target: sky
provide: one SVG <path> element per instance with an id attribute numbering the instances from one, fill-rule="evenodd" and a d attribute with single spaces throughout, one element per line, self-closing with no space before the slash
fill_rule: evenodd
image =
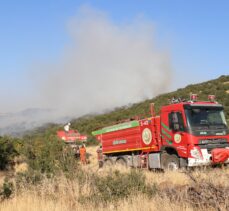
<path id="1" fill-rule="evenodd" d="M 125 105 L 128 101 L 133 103 L 142 99 L 139 94 L 142 90 L 146 98 L 190 84 L 196 83 L 216 78 L 222 75 L 229 75 L 229 2 L 226 0 L 128 0 L 41 0 L 37 1 L 25 0 L 0 0 L 0 92 L 2 112 L 9 112 L 21 110 L 31 107 L 51 107 L 58 104 L 58 93 L 54 98 L 55 88 L 53 80 L 57 80 L 56 71 L 60 73 L 58 79 L 65 81 L 65 76 L 61 74 L 69 64 L 75 65 L 78 69 L 82 67 L 81 63 L 75 63 L 75 60 L 94 60 L 87 55 L 90 51 L 84 42 L 89 42 L 93 39 L 87 36 L 87 31 L 84 27 L 91 27 L 86 20 L 90 18 L 90 21 L 99 20 L 92 26 L 104 26 L 108 28 L 104 32 L 109 34 L 109 30 L 113 31 L 109 39 L 115 41 L 121 46 L 125 37 L 129 45 L 120 50 L 127 53 L 122 55 L 124 57 L 130 54 L 129 50 L 133 44 L 135 50 L 139 51 L 139 55 L 135 54 L 129 57 L 128 62 L 142 56 L 155 55 L 154 59 L 159 58 L 160 64 L 154 64 L 156 69 L 161 70 L 162 75 L 158 72 L 150 76 L 151 81 L 148 87 L 140 80 L 139 84 L 142 84 L 137 92 L 131 92 L 130 97 L 122 101 L 123 97 L 103 106 L 98 103 L 96 111 L 100 109 L 109 109 L 112 105 L 117 106 Z M 78 90 L 86 89 L 82 86 L 70 87 L 66 85 L 67 89 L 59 97 L 63 102 L 66 91 L 72 90 L 71 96 L 66 97 L 66 103 L 78 104 L 71 99 Z M 88 80 L 92 86 L 91 92 L 96 86 L 96 75 L 89 72 L 83 77 L 94 77 Z M 95 112 L 91 106 L 85 109 L 83 102 L 78 108 L 80 113 Z M 91 100 L 81 97 L 88 94 L 89 90 L 80 95 L 75 95 L 86 104 L 93 104 Z M 71 66 L 68 73 L 80 78 L 84 70 L 74 73 Z M 110 92 L 126 81 L 114 81 L 114 87 L 111 86 Z M 140 63 L 123 63 L 122 69 L 127 65 L 127 69 Z M 124 94 L 128 95 L 128 91 L 132 90 L 135 85 L 126 83 L 129 87 Z M 90 69 L 102 67 L 94 61 Z M 157 91 L 150 93 L 150 85 L 154 89 L 154 83 Z M 104 93 L 100 100 L 106 99 L 110 95 Z M 152 51 L 146 48 L 147 43 L 153 46 Z M 81 35 L 88 38 L 86 40 L 77 35 L 82 32 L 86 33 Z M 119 55 L 118 50 L 116 54 L 108 54 L 113 58 Z M 143 43 L 144 47 L 135 46 L 136 43 Z M 110 64 L 115 66 L 112 59 L 108 57 Z M 138 85 L 137 77 L 142 77 L 140 73 L 134 79 Z M 88 95 L 95 101 L 99 98 Z M 96 33 L 96 28 L 95 31 L 88 30 L 90 34 Z M 101 57 L 95 54 L 98 62 Z M 111 94 L 120 95 L 122 91 Z M 74 83 L 68 76 L 67 81 Z M 73 110 L 73 108 L 67 107 L 63 109 Z M 100 47 L 92 45 L 91 49 Z M 48 85 L 53 83 L 52 90 Z M 103 77 L 100 83 L 107 79 Z M 148 37 L 153 36 L 153 41 Z M 117 60 L 121 65 L 122 60 Z M 129 76 L 127 72 L 124 78 Z M 166 81 L 165 75 L 170 81 Z M 85 44 L 81 47 L 80 42 Z M 108 80 L 109 85 L 113 82 Z M 81 57 L 78 55 L 86 55 Z"/>

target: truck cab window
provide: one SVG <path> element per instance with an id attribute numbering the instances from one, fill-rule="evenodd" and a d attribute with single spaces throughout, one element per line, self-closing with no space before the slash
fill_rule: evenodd
<path id="1" fill-rule="evenodd" d="M 169 125 L 170 129 L 174 130 L 175 131 L 182 131 L 186 130 L 184 128 L 184 123 L 182 115 L 182 113 L 178 112 L 172 112 L 170 113 L 169 114 Z"/>

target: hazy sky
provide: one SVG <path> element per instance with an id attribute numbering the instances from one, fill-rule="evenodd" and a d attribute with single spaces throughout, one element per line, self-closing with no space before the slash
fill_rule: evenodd
<path id="1" fill-rule="evenodd" d="M 58 81 L 65 81 L 75 84 L 71 77 L 64 78 L 63 69 L 69 67 L 66 73 L 79 78 L 83 72 L 83 77 L 90 79 L 87 87 L 91 85 L 90 89 L 76 96 L 82 101 L 82 96 L 94 91 L 96 84 L 92 82 L 97 80 L 95 72 L 90 78 L 90 69 L 94 67 L 101 69 L 101 63 L 92 62 L 90 67 L 86 67 L 86 73 L 82 68 L 83 64 L 74 60 L 90 60 L 93 54 L 88 56 L 89 48 L 85 42 L 96 42 L 91 38 L 93 34 L 102 40 L 102 36 L 98 35 L 96 28 L 88 30 L 92 23 L 92 28 L 100 26 L 106 28 L 103 33 L 110 34 L 103 39 L 117 43 L 117 49 L 113 51 L 115 44 L 111 46 L 112 53 L 108 55 L 107 61 L 111 61 L 106 66 L 117 64 L 111 58 L 116 57 L 122 51 L 121 57 L 127 56 L 128 61 L 118 60 L 121 66 L 120 71 L 125 68 L 129 70 L 124 74 L 124 78 L 131 74 L 138 85 L 137 77 L 142 77 L 141 73 L 137 75 L 135 70 L 134 74 L 128 69 L 141 65 L 135 59 L 145 55 L 145 59 L 140 60 L 147 64 L 149 58 L 158 59 L 160 64 L 152 63 L 140 66 L 146 69 L 146 75 L 155 79 L 155 94 L 180 87 L 189 84 L 212 79 L 224 74 L 229 74 L 229 1 L 225 0 L 127 0 L 43 0 L 36 1 L 25 0 L 1 0 L 0 5 L 0 84 L 1 112 L 13 110 L 20 110 L 27 107 L 47 106 L 52 107 L 50 100 L 58 105 L 58 94 L 53 96 L 55 84 L 54 79 Z M 147 81 L 148 87 L 141 86 L 136 92 L 129 92 L 134 88 L 134 83 L 128 83 L 124 93 L 132 95 L 122 102 L 118 97 L 114 99 L 114 105 L 120 106 L 124 102 L 141 100 L 140 95 L 141 89 L 145 97 L 152 97 L 149 93 L 153 83 Z M 73 92 L 65 99 L 67 103 L 78 103 L 71 99 L 78 90 L 73 90 L 68 85 L 67 88 Z M 121 83 L 126 83 L 118 80 L 119 75 L 110 75 L 115 78 L 115 87 L 122 87 Z M 82 14 L 82 8 L 90 8 L 89 16 Z M 139 54 L 127 53 L 133 44 L 133 50 L 139 51 Z M 150 75 L 147 71 L 151 67 L 155 67 L 156 72 Z M 98 108 L 106 109 L 111 104 L 107 103 L 104 107 L 97 103 Z M 107 80 L 111 86 L 107 91 L 113 91 L 112 80 Z M 94 49 L 101 49 L 97 43 L 90 46 Z M 92 112 L 93 110 L 90 105 L 83 112 Z M 102 52 L 98 55 L 94 52 L 98 62 L 101 58 Z M 73 71 L 74 65 L 78 68 L 78 72 Z M 165 76 L 172 80 L 167 83 Z M 78 109 L 82 109 L 85 105 L 81 104 Z M 100 70 L 98 75 L 102 75 L 104 71 Z M 105 99 L 106 94 L 102 95 L 101 100 Z M 95 102 L 97 97 L 90 96 Z M 85 99 L 85 103 L 91 103 L 89 100 Z M 123 42 L 128 44 L 122 48 Z M 59 71 L 58 77 L 54 71 Z M 91 33 L 91 36 L 87 36 L 87 32 Z M 101 41 L 101 46 L 106 45 Z M 39 104 L 40 101 L 48 102 Z M 48 85 L 52 84 L 52 90 Z M 88 17 L 90 23 L 86 22 Z M 66 109 L 73 109 L 68 106 Z M 152 46 L 147 49 L 147 45 Z M 72 88 L 77 89 L 77 85 Z M 84 89 L 82 85 L 79 89 Z M 162 84 L 157 83 L 161 80 Z M 118 91 L 114 94 L 119 95 Z M 103 78 L 101 82 L 107 79 Z M 83 46 L 79 47 L 82 42 Z M 165 85 L 165 89 L 161 88 Z"/>

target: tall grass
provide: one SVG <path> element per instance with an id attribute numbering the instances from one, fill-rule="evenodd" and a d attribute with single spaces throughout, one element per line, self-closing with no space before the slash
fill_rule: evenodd
<path id="1" fill-rule="evenodd" d="M 120 166 L 99 170 L 94 157 L 96 149 L 92 147 L 87 149 L 91 155 L 89 164 L 85 166 L 78 166 L 71 176 L 65 173 L 59 174 L 53 177 L 46 176 L 43 174 L 32 174 L 35 172 L 25 172 L 19 176 L 12 178 L 10 182 L 14 183 L 14 189 L 13 193 L 8 199 L 4 199 L 0 204 L 0 210 L 22 210 L 56 210 L 54 211 L 64 210 L 159 210 L 229 210 L 229 168 L 215 168 L 195 169 L 187 171 L 169 172 L 161 173 L 163 172 L 142 171 L 131 169 L 127 169 Z"/>

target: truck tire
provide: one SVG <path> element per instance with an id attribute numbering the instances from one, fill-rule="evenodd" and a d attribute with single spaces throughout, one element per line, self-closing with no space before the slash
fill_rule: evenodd
<path id="1" fill-rule="evenodd" d="M 122 166 L 127 167 L 127 163 L 125 159 L 123 158 L 119 158 L 116 160 L 116 164 Z"/>
<path id="2" fill-rule="evenodd" d="M 163 168 L 165 170 L 171 171 L 175 171 L 179 169 L 180 167 L 179 163 L 179 159 L 176 155 L 172 154 L 172 155 L 165 153 L 164 152 L 161 156 L 162 169 Z"/>

